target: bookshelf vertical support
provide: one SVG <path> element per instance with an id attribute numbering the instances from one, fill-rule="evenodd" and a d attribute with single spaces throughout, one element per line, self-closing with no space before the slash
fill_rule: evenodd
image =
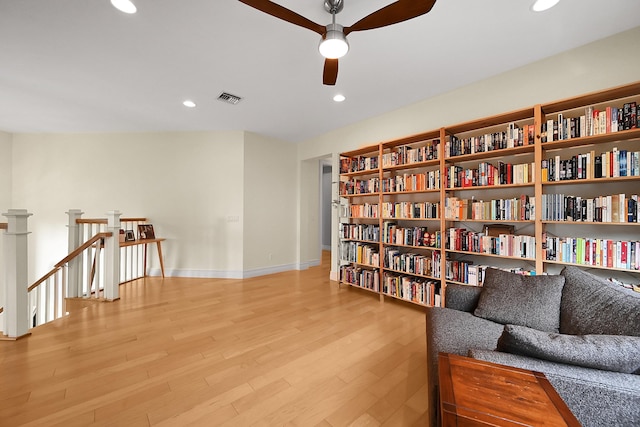
<path id="1" fill-rule="evenodd" d="M 536 166 L 533 171 L 534 175 L 534 194 L 537 206 L 534 219 L 535 235 L 536 248 L 535 255 L 536 253 L 535 269 L 537 274 L 541 274 L 544 272 L 543 239 L 543 227 L 541 211 L 543 209 L 542 202 L 543 189 L 542 188 L 542 171 L 540 166 L 543 160 L 542 145 L 542 108 L 540 104 L 534 106 L 534 125 L 535 131 L 534 144 L 534 165 Z"/>
<path id="2" fill-rule="evenodd" d="M 446 251 L 444 250 L 445 244 L 445 231 L 447 228 L 447 224 L 444 211 L 446 196 L 445 182 L 446 170 L 446 149 L 445 151 L 447 134 L 444 127 L 440 129 L 440 145 L 439 149 L 440 169 L 440 208 L 439 215 L 440 221 L 439 223 L 441 236 L 440 247 L 440 284 L 441 306 L 445 308 L 446 272 Z"/>

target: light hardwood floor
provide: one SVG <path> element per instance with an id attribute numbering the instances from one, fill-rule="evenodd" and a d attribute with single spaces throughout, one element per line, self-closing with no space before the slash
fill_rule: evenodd
<path id="1" fill-rule="evenodd" d="M 427 424 L 426 354 L 424 314 L 422 309 L 394 301 L 380 302 L 378 296 L 329 281 L 326 256 L 322 266 L 299 272 L 288 272 L 244 280 L 151 278 L 122 285 L 120 301 L 98 304 L 73 312 L 70 316 L 34 329 L 31 337 L 15 342 L 0 342 L 0 426 L 66 426 L 111 425 L 115 426 L 258 425 L 340 426 L 415 426 Z"/>

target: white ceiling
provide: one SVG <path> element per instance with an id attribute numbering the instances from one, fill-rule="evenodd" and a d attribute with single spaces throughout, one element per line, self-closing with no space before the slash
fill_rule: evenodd
<path id="1" fill-rule="evenodd" d="M 217 130 L 247 130 L 296 143 L 335 129 L 418 101 L 640 25 L 640 0 L 562 0 L 554 9 L 538 14 L 528 11 L 533 0 L 438 0 L 430 14 L 385 28 L 349 34 L 351 50 L 341 63 L 336 87 L 322 86 L 323 59 L 316 50 L 320 38 L 314 33 L 267 15 L 234 0 L 134 0 L 139 13 L 129 16 L 113 8 L 108 0 L 0 0 L 0 130 L 11 132 L 114 132 Z M 336 20 L 346 26 L 391 2 L 387 0 L 345 0 L 345 7 Z M 323 7 L 323 0 L 277 0 L 282 5 L 322 25 L 331 22 Z M 223 90 L 245 98 L 235 107 L 215 100 Z M 339 105 L 331 100 L 335 93 L 342 92 L 348 99 Z M 198 104 L 197 109 L 186 109 L 181 102 L 188 97 Z M 629 55 L 637 54 L 640 44 L 629 48 Z"/>

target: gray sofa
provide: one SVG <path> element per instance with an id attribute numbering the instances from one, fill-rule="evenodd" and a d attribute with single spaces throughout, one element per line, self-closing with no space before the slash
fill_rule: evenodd
<path id="1" fill-rule="evenodd" d="M 524 276 L 488 268 L 482 288 L 453 284 L 446 287 L 445 308 L 428 308 L 426 316 L 427 356 L 431 425 L 437 425 L 439 419 L 438 384 L 438 352 L 446 352 L 536 371 L 543 372 L 583 426 L 640 426 L 640 294 L 597 277 L 579 268 L 565 267 L 559 276 Z"/>

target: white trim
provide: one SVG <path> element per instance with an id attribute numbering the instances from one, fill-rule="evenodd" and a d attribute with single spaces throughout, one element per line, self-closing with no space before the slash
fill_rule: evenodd
<path id="1" fill-rule="evenodd" d="M 321 265 L 321 260 L 317 259 L 319 260 L 312 260 L 302 263 L 298 263 L 297 267 L 295 268 L 298 270 L 305 270 L 311 267 L 313 267 Z"/>
<path id="2" fill-rule="evenodd" d="M 207 270 L 195 270 L 178 269 L 174 270 L 165 270 L 165 276 L 168 277 L 203 278 L 212 278 L 235 279 L 242 279 L 243 275 L 241 271 Z M 158 268 L 153 268 L 148 271 L 148 276 L 161 277 L 161 270 Z"/>
<path id="3" fill-rule="evenodd" d="M 249 278 L 289 271 L 306 269 L 311 266 L 315 266 L 320 265 L 320 259 L 306 263 L 306 268 L 300 268 L 295 264 L 289 264 L 242 271 L 199 270 L 173 270 L 165 271 L 166 277 L 204 278 L 242 279 Z M 157 277 L 161 277 L 161 270 L 158 268 L 149 269 L 149 276 Z"/>

